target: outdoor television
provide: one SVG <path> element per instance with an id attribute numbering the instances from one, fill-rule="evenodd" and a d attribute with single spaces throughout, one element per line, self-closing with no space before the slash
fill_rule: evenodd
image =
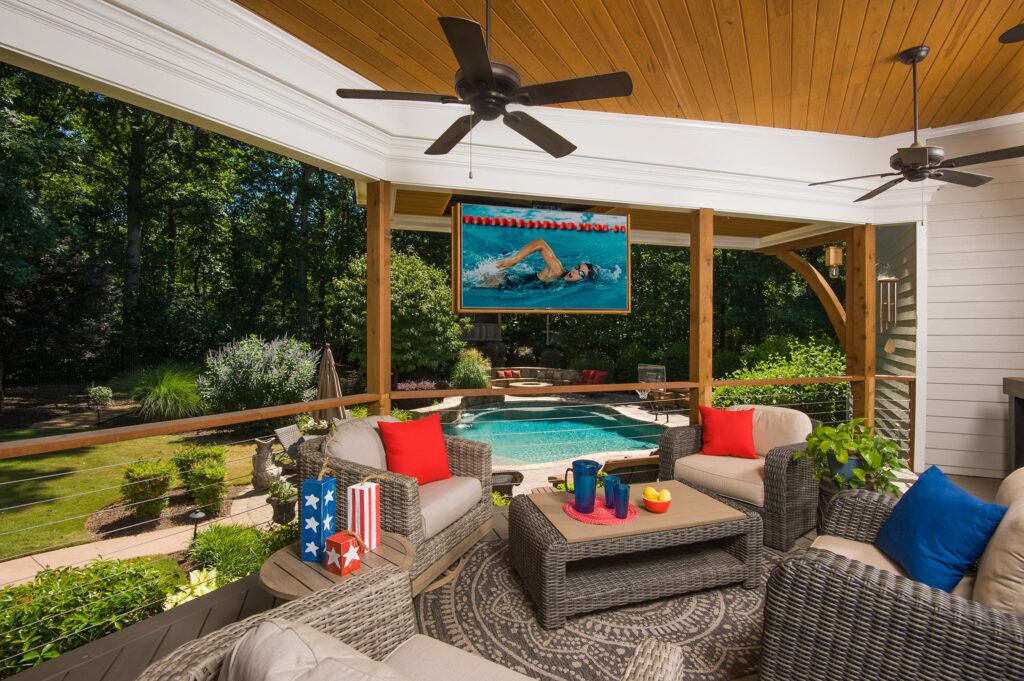
<path id="1" fill-rule="evenodd" d="M 630 312 L 630 237 L 628 216 L 538 209 L 459 204 L 453 207 L 453 298 L 455 311 L 462 313 L 506 312 L 511 313 L 557 313 L 626 314 Z"/>

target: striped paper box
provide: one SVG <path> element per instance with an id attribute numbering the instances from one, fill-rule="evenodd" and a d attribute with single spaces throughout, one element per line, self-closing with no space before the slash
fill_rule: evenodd
<path id="1" fill-rule="evenodd" d="M 323 563 L 326 537 L 335 533 L 336 491 L 336 480 L 330 476 L 319 480 L 313 478 L 303 481 L 301 488 L 300 506 L 301 552 L 302 561 Z"/>
<path id="2" fill-rule="evenodd" d="M 348 530 L 358 535 L 370 552 L 374 550 L 380 545 L 379 484 L 365 481 L 348 487 L 347 508 L 347 524 Z"/>

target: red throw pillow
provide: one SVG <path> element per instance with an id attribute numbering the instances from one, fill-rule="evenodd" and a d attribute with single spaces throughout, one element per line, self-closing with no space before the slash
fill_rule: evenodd
<path id="1" fill-rule="evenodd" d="M 514 370 L 510 371 L 510 378 L 521 378 L 521 371 L 519 370 Z"/>
<path id="2" fill-rule="evenodd" d="M 407 422 L 388 422 L 382 421 L 378 423 L 385 449 L 388 471 L 416 478 L 420 485 L 452 477 L 440 421 L 440 414 L 435 413 L 427 417 Z"/>
<path id="3" fill-rule="evenodd" d="M 595 372 L 594 379 L 595 383 L 603 383 L 607 376 L 608 372 L 601 370 Z"/>
<path id="4" fill-rule="evenodd" d="M 501 370 L 497 373 L 499 373 L 500 378 L 511 378 L 511 370 Z"/>
<path id="5" fill-rule="evenodd" d="M 590 384 L 592 380 L 593 376 L 594 370 L 588 369 L 584 369 L 582 372 L 582 379 L 584 384 Z"/>
<path id="6" fill-rule="evenodd" d="M 701 424 L 703 431 L 703 444 L 701 453 L 709 455 L 721 455 L 752 459 L 757 458 L 753 437 L 753 409 L 741 410 L 732 410 L 717 409 L 700 405 Z"/>

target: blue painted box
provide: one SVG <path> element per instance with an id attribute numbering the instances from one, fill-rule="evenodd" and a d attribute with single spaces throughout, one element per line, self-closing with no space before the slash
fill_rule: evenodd
<path id="1" fill-rule="evenodd" d="M 330 476 L 319 480 L 311 478 L 302 483 L 300 501 L 301 558 L 305 561 L 322 563 L 324 554 L 326 538 L 335 532 L 336 488 L 336 480 Z"/>

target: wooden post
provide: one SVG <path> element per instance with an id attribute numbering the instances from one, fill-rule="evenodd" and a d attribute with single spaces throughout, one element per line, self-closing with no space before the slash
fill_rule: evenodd
<path id="1" fill-rule="evenodd" d="M 699 423 L 699 405 L 710 406 L 712 395 L 713 319 L 713 209 L 702 208 L 691 213 L 690 232 L 691 265 L 690 272 L 690 380 L 700 385 L 690 391 L 690 423 Z"/>
<path id="2" fill-rule="evenodd" d="M 391 264 L 392 188 L 388 181 L 377 181 L 367 185 L 366 221 L 367 225 L 367 391 L 380 394 L 379 401 L 369 406 L 372 414 L 391 414 Z"/>
<path id="3" fill-rule="evenodd" d="M 871 224 L 854 227 L 847 245 L 846 285 L 847 289 L 847 375 L 863 377 L 863 381 L 851 383 L 853 417 L 864 417 L 866 425 L 873 426 L 875 401 L 876 349 L 876 251 L 875 226 Z"/>

